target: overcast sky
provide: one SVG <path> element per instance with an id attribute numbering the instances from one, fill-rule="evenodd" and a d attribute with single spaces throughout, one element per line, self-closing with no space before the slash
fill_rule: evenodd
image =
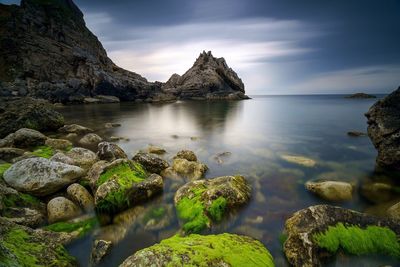
<path id="1" fill-rule="evenodd" d="M 95 0 L 74 0 L 83 11 L 87 25 L 102 42 L 112 60 L 122 67 L 139 73 L 152 81 L 165 81 L 174 73 L 183 74 L 192 64 L 202 50 L 211 50 L 214 56 L 225 58 L 229 66 L 233 68 L 243 80 L 248 94 L 304 94 L 349 93 L 354 92 L 387 93 L 400 86 L 400 0 L 368 1 L 337 0 L 333 1 L 309 0 L 295 1 L 245 0 L 164 0 L 160 1 L 148 0 Z"/>

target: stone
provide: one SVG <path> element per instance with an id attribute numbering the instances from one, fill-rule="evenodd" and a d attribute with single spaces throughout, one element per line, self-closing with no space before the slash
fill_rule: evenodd
<path id="1" fill-rule="evenodd" d="M 7 215 L 2 217 L 8 218 L 6 219 L 10 221 L 17 224 L 22 225 L 29 227 L 35 228 L 40 226 L 44 224 L 46 219 L 44 215 L 40 212 L 37 210 L 25 207 L 17 207 L 15 208 L 8 208 L 7 211 Z"/>
<path id="2" fill-rule="evenodd" d="M 387 213 L 390 218 L 394 218 L 395 219 L 400 220 L 400 202 L 397 203 L 389 208 L 388 207 Z"/>
<path id="3" fill-rule="evenodd" d="M 260 266 L 271 267 L 275 266 L 271 255 L 261 242 L 246 236 L 225 233 L 216 235 L 191 235 L 184 237 L 177 235 L 163 240 L 159 243 L 147 248 L 141 250 L 126 259 L 120 266 L 121 267 L 171 266 L 212 266 L 216 267 L 237 266 Z M 197 249 L 192 249 L 194 245 Z"/>
<path id="4" fill-rule="evenodd" d="M 157 155 L 161 155 L 166 153 L 166 150 L 160 147 L 151 145 L 148 148 L 148 153 L 157 154 Z"/>
<path id="5" fill-rule="evenodd" d="M 178 217 L 183 223 L 183 230 L 187 233 L 196 233 L 211 227 L 211 224 L 220 222 L 223 218 L 232 213 L 239 207 L 245 205 L 250 200 L 251 194 L 251 187 L 243 176 L 223 176 L 211 179 L 192 181 L 179 188 L 175 194 L 174 201 L 177 211 Z"/>
<path id="6" fill-rule="evenodd" d="M 66 136 L 66 138 L 72 140 L 77 138 L 78 136 L 78 134 L 74 133 L 68 133 Z"/>
<path id="7" fill-rule="evenodd" d="M 362 195 L 367 199 L 373 203 L 382 203 L 387 202 L 394 198 L 396 194 L 394 186 L 390 184 L 382 182 L 367 182 L 362 185 L 361 190 Z"/>
<path id="8" fill-rule="evenodd" d="M 45 145 L 52 148 L 56 150 L 61 150 L 66 151 L 72 148 L 72 144 L 69 140 L 61 139 L 57 139 L 49 138 L 45 141 Z"/>
<path id="9" fill-rule="evenodd" d="M 25 128 L 23 128 L 18 130 L 14 133 L 9 135 L 4 139 L 8 139 L 10 143 L 9 144 L 14 147 L 21 148 L 27 148 L 44 145 L 47 138 L 47 137 L 38 131 L 31 129 Z"/>
<path id="10" fill-rule="evenodd" d="M 57 152 L 57 153 L 53 155 L 50 159 L 52 161 L 63 163 L 71 165 L 75 165 L 76 164 L 74 160 L 71 158 L 67 156 L 63 153 L 61 152 Z"/>
<path id="11" fill-rule="evenodd" d="M 138 152 L 132 159 L 134 161 L 139 163 L 150 173 L 155 173 L 159 174 L 165 169 L 169 167 L 169 163 L 164 160 L 151 154 L 142 152 Z"/>
<path id="12" fill-rule="evenodd" d="M 61 221 L 65 221 L 78 217 L 81 213 L 81 211 L 79 207 L 70 200 L 64 197 L 57 197 L 50 200 L 47 205 L 48 219 L 49 223 L 53 223 Z"/>
<path id="13" fill-rule="evenodd" d="M 305 167 L 309 167 L 310 168 L 315 167 L 316 163 L 316 161 L 310 158 L 305 157 L 303 156 L 285 155 L 281 155 L 281 158 L 286 161 L 290 163 L 297 164 Z"/>
<path id="14" fill-rule="evenodd" d="M 110 241 L 102 240 L 98 240 L 98 239 L 94 241 L 92 248 L 91 256 L 90 258 L 91 266 L 95 266 L 99 264 L 104 257 L 111 251 L 112 246 L 112 242 Z"/>
<path id="15" fill-rule="evenodd" d="M 4 180 L 7 184 L 21 192 L 26 192 L 36 196 L 45 196 L 56 192 L 66 186 L 73 183 L 85 174 L 84 170 L 78 167 L 48 160 L 44 158 L 31 158 L 22 160 L 12 165 L 3 175 Z"/>
<path id="16" fill-rule="evenodd" d="M 5 162 L 9 162 L 13 159 L 22 156 L 25 152 L 25 150 L 17 148 L 7 147 L 2 147 L 4 148 L 0 148 L 0 160 L 7 161 Z"/>
<path id="17" fill-rule="evenodd" d="M 72 124 L 68 125 L 65 125 L 57 130 L 60 132 L 65 133 L 74 133 L 78 135 L 93 132 L 93 130 L 89 128 L 76 124 Z"/>
<path id="18" fill-rule="evenodd" d="M 98 144 L 98 150 L 97 154 L 100 160 L 105 160 L 111 162 L 117 159 L 124 159 L 128 158 L 128 157 L 124 151 L 117 145 L 113 143 L 106 142 L 102 142 Z"/>
<path id="19" fill-rule="evenodd" d="M 378 153 L 376 160 L 377 165 L 381 167 L 400 169 L 400 86 L 399 88 L 384 98 L 376 102 L 369 110 L 366 114 L 365 114 L 368 120 L 368 134 Z"/>
<path id="20" fill-rule="evenodd" d="M 187 150 L 182 150 L 177 153 L 177 154 L 174 158 L 174 159 L 176 158 L 185 159 L 189 161 L 197 161 L 197 157 L 193 151 Z"/>
<path id="21" fill-rule="evenodd" d="M 94 163 L 98 161 L 98 158 L 96 154 L 90 150 L 83 148 L 78 147 L 74 147 L 69 151 L 64 154 L 74 160 L 75 164 L 80 167 L 86 170 L 88 170 Z"/>
<path id="22" fill-rule="evenodd" d="M 81 145 L 90 146 L 97 145 L 99 143 L 103 141 L 103 139 L 98 135 L 94 133 L 88 133 L 79 140 L 79 142 Z"/>
<path id="23" fill-rule="evenodd" d="M 119 123 L 105 123 L 104 127 L 107 129 L 119 127 L 122 125 Z"/>
<path id="24" fill-rule="evenodd" d="M 173 160 L 172 169 L 180 175 L 185 177 L 189 179 L 190 180 L 197 180 L 203 177 L 205 173 L 208 169 L 207 165 L 204 164 L 196 161 L 188 161 L 187 159 L 177 158 Z"/>
<path id="25" fill-rule="evenodd" d="M 89 170 L 86 177 L 89 182 L 93 192 L 95 192 L 96 191 L 98 186 L 97 187 L 98 180 L 100 176 L 104 171 L 107 166 L 111 164 L 107 161 L 101 160 L 92 165 L 92 166 Z"/>
<path id="26" fill-rule="evenodd" d="M 64 119 L 62 115 L 54 110 L 51 104 L 44 100 L 40 100 L 27 97 L 18 99 L 0 102 L 0 110 L 5 111 L 0 113 L 0 138 L 1 138 L 22 128 L 28 128 L 40 131 L 49 131 L 56 130 L 64 124 Z M 3 22 L 0 27 L 4 26 Z M 4 51 L 2 47 L 0 51 Z"/>
<path id="27" fill-rule="evenodd" d="M 76 204 L 80 206 L 84 211 L 88 212 L 93 210 L 94 208 L 94 201 L 93 196 L 89 193 L 87 189 L 81 185 L 77 183 L 75 183 L 68 186 L 67 190 L 67 194 L 69 198 L 70 199 Z"/>
<path id="28" fill-rule="evenodd" d="M 338 181 L 308 181 L 305 185 L 306 189 L 324 199 L 330 201 L 348 201 L 352 199 L 353 193 L 353 187 L 350 183 Z"/>
<path id="29" fill-rule="evenodd" d="M 285 222 L 285 231 L 287 238 L 284 244 L 284 252 L 289 263 L 293 266 L 321 266 L 333 254 L 325 250 L 321 249 L 314 241 L 313 235 L 327 230 L 329 226 L 335 226 L 339 224 L 348 225 L 354 225 L 363 228 L 373 225 L 388 228 L 398 235 L 400 234 L 400 222 L 392 219 L 382 219 L 369 215 L 343 208 L 327 205 L 318 205 L 306 208 L 296 212 Z"/>

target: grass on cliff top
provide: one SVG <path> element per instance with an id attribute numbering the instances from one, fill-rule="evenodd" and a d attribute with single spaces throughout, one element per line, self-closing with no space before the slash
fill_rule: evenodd
<path id="1" fill-rule="evenodd" d="M 96 218 L 91 218 L 86 220 L 77 222 L 58 222 L 44 227 L 45 230 L 47 230 L 55 232 L 65 232 L 70 233 L 75 231 L 79 231 L 79 236 L 83 237 L 84 236 L 91 231 L 97 226 L 98 222 Z"/>
<path id="2" fill-rule="evenodd" d="M 177 235 L 161 241 L 160 243 L 148 248 L 143 251 L 153 251 L 165 255 L 170 259 L 166 266 L 194 266 L 207 267 L 223 261 L 233 267 L 250 266 L 257 266 L 274 267 L 273 259 L 269 251 L 258 241 L 246 237 L 225 233 L 217 235 L 200 235 L 194 234 L 184 237 Z"/>
<path id="3" fill-rule="evenodd" d="M 340 249 L 349 254 L 358 255 L 365 255 L 378 254 L 391 256 L 400 260 L 400 243 L 398 238 L 394 232 L 387 227 L 369 226 L 364 229 L 354 225 L 346 226 L 339 222 L 336 226 L 329 226 L 325 232 L 314 234 L 313 238 L 318 246 L 327 250 L 332 253 L 336 253 Z"/>
<path id="4" fill-rule="evenodd" d="M 69 255 L 65 248 L 60 245 L 56 247 L 53 255 L 54 259 L 45 258 L 45 255 L 49 255 L 48 248 L 46 244 L 35 241 L 27 232 L 22 229 L 16 228 L 12 228 L 4 237 L 0 245 L 13 255 L 13 257 L 3 251 L 0 251 L 0 258 L 1 262 L 5 266 L 39 267 L 50 266 L 71 266 L 71 263 L 75 261 L 73 257 Z"/>

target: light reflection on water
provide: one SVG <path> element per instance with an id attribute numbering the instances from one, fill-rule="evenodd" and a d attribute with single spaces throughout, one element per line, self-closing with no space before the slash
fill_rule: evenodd
<path id="1" fill-rule="evenodd" d="M 200 160 L 210 166 L 205 178 L 211 178 L 216 176 L 241 174 L 247 177 L 253 185 L 252 201 L 238 213 L 234 220 L 225 220 L 211 232 L 230 232 L 249 235 L 262 241 L 269 249 L 277 261 L 277 266 L 285 266 L 279 239 L 285 220 L 295 211 L 308 206 L 327 202 L 324 202 L 304 190 L 304 182 L 311 179 L 326 178 L 350 181 L 359 184 L 373 176 L 376 152 L 368 137 L 355 138 L 347 136 L 347 132 L 353 130 L 366 132 L 366 119 L 363 115 L 375 101 L 370 99 L 356 100 L 345 99 L 341 96 L 268 96 L 245 101 L 220 101 L 214 102 L 198 101 L 190 101 L 161 104 L 128 103 L 78 106 L 69 106 L 60 108 L 68 123 L 76 123 L 96 129 L 97 133 L 104 137 L 117 136 L 129 138 L 129 141 L 121 141 L 117 143 L 131 156 L 151 144 L 164 147 L 168 152 L 163 158 L 170 160 L 180 149 L 189 149 L 194 151 Z M 135 251 L 153 244 L 175 233 L 180 228 L 174 214 L 169 225 L 162 230 L 148 231 L 139 226 L 131 225 L 127 231 L 124 239 L 114 246 L 112 252 L 104 262 L 103 266 L 116 266 Z M 146 204 L 147 207 L 173 203 L 173 194 L 183 182 L 167 181 L 163 195 Z M 84 267 L 90 251 L 91 240 L 81 240 L 69 247 L 72 253 L 78 256 Z M 280 158 L 285 154 L 306 156 L 317 161 L 316 167 L 308 168 L 286 162 Z M 334 204 L 362 211 L 372 205 L 357 194 L 351 202 Z M 121 127 L 110 129 L 102 128 L 105 122 L 122 123 Z M 233 154 L 223 158 L 221 163 L 215 160 L 215 155 L 227 151 Z"/>

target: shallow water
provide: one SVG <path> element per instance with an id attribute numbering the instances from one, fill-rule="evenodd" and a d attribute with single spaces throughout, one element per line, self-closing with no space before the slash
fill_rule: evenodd
<path id="1" fill-rule="evenodd" d="M 244 101 L 182 101 L 164 104 L 125 103 L 115 104 L 67 106 L 59 109 L 64 115 L 68 123 L 77 123 L 95 129 L 99 135 L 106 137 L 117 136 L 129 138 L 129 141 L 119 141 L 118 144 L 131 156 L 151 144 L 163 147 L 169 152 L 162 157 L 169 160 L 181 149 L 189 149 L 195 152 L 200 160 L 210 166 L 205 178 L 227 175 L 242 174 L 250 180 L 253 189 L 251 202 L 234 217 L 224 221 L 211 231 L 215 233 L 224 232 L 244 234 L 257 238 L 266 245 L 273 255 L 277 266 L 286 266 L 279 239 L 286 219 L 295 211 L 316 204 L 327 203 L 307 192 L 304 188 L 305 181 L 318 178 L 337 179 L 356 183 L 358 188 L 363 182 L 374 178 L 374 168 L 376 152 L 368 137 L 349 137 L 346 132 L 355 130 L 366 132 L 367 126 L 364 114 L 377 99 L 346 99 L 339 95 L 333 96 L 272 96 L 258 97 Z M 159 230 L 149 231 L 135 224 L 123 230 L 124 238 L 114 245 L 111 254 L 103 261 L 103 266 L 117 266 L 126 258 L 139 249 L 149 246 L 175 233 L 179 228 L 174 212 L 168 225 Z M 91 246 L 90 238 L 77 241 L 68 247 L 71 253 L 78 258 L 82 266 L 86 266 Z M 180 183 L 173 181 L 167 181 L 163 195 L 149 202 L 145 206 L 155 206 L 173 203 L 173 195 Z M 333 204 L 365 212 L 372 204 L 356 193 L 352 201 Z M 281 155 L 296 155 L 308 157 L 318 162 L 315 167 L 308 167 L 286 162 Z M 334 262 L 329 266 L 348 266 L 371 262 L 368 258 L 350 259 Z M 105 130 L 103 125 L 107 122 L 122 123 L 121 127 Z M 388 259 L 373 259 L 376 265 L 393 263 Z M 216 155 L 224 151 L 232 154 L 216 159 Z M 121 231 L 111 230 L 114 235 L 119 235 Z"/>

